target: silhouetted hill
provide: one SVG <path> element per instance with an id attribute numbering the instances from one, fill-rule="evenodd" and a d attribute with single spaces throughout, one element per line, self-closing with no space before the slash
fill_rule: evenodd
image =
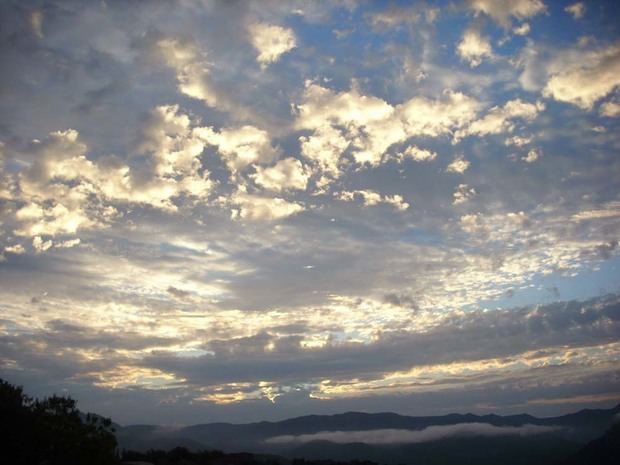
<path id="1" fill-rule="evenodd" d="M 389 464 L 412 463 L 437 464 L 467 463 L 486 464 L 496 463 L 501 456 L 504 464 L 547 464 L 566 458 L 592 439 L 601 436 L 613 423 L 620 410 L 620 405 L 611 409 L 585 410 L 557 417 L 537 418 L 527 414 L 503 416 L 495 415 L 456 414 L 416 417 L 387 413 L 372 414 L 357 412 L 350 412 L 334 415 L 310 415 L 277 422 L 261 422 L 244 424 L 217 423 L 197 425 L 174 429 L 151 426 L 132 426 L 118 429 L 117 436 L 121 447 L 140 450 L 172 444 L 183 445 L 193 450 L 215 448 L 230 452 L 248 451 L 258 453 L 276 454 L 291 458 L 350 460 L 368 460 Z M 444 430 L 443 435 L 427 437 L 421 440 L 398 443 L 371 444 L 355 440 L 327 440 L 320 435 L 314 441 L 311 435 L 302 441 L 293 440 L 273 441 L 275 437 L 310 435 L 327 432 L 354 432 L 392 430 L 421 432 L 433 430 Z M 475 433 L 480 428 L 504 428 L 497 431 Z M 464 424 L 472 426 L 464 433 L 460 432 Z M 456 432 L 451 435 L 453 425 Z"/>
<path id="2" fill-rule="evenodd" d="M 561 463 L 561 465 L 614 465 L 620 463 L 620 422 L 610 428 L 602 437 L 591 441 L 579 451 Z"/>

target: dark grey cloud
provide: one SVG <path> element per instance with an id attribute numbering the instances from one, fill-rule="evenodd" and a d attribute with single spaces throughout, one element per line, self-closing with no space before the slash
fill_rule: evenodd
<path id="1" fill-rule="evenodd" d="M 353 343 L 334 343 L 322 348 L 303 350 L 295 336 L 278 337 L 264 332 L 251 337 L 211 342 L 206 348 L 214 354 L 183 360 L 174 354 L 155 353 L 145 358 L 144 363 L 150 367 L 172 372 L 198 385 L 214 385 L 236 381 L 257 383 L 262 380 L 272 380 L 283 383 L 299 383 L 327 379 L 373 378 L 392 371 L 405 370 L 418 366 L 458 362 L 472 362 L 496 358 L 509 360 L 527 351 L 549 348 L 586 347 L 618 341 L 617 335 L 620 322 L 620 302 L 616 295 L 584 302 L 572 301 L 528 308 L 490 312 L 474 311 L 443 321 L 437 328 L 423 333 L 403 332 L 385 332 L 377 342 L 369 344 Z"/>

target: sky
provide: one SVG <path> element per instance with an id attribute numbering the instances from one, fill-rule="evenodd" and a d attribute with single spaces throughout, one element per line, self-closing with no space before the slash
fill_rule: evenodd
<path id="1" fill-rule="evenodd" d="M 351 411 L 428 415 L 452 412 L 558 414 L 585 408 L 611 407 L 620 400 L 620 3 L 614 1 L 480 0 L 443 2 L 269 1 L 7 1 L 0 3 L 0 376 L 34 395 L 66 394 L 78 399 L 78 407 L 108 416 L 118 423 L 187 424 L 216 421 L 244 422 Z"/>

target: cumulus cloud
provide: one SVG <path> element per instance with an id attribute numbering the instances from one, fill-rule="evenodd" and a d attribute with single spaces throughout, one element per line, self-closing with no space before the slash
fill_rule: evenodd
<path id="1" fill-rule="evenodd" d="M 484 59 L 490 58 L 493 56 L 493 52 L 491 44 L 488 38 L 483 36 L 479 30 L 475 29 L 468 29 L 465 32 L 461 40 L 457 46 L 457 52 L 461 58 L 469 63 L 470 67 L 476 67 L 480 65 Z"/>
<path id="2" fill-rule="evenodd" d="M 222 128 L 219 132 L 210 127 L 197 128 L 196 134 L 208 144 L 216 147 L 232 173 L 242 170 L 253 164 L 265 164 L 270 163 L 277 155 L 277 151 L 271 146 L 271 139 L 268 132 L 253 126 L 247 125 L 239 127 Z"/>
<path id="3" fill-rule="evenodd" d="M 564 11 L 572 15 L 575 20 L 580 19 L 584 16 L 586 9 L 586 5 L 582 2 L 577 2 L 565 7 Z"/>
<path id="4" fill-rule="evenodd" d="M 285 218 L 304 210 L 304 206 L 296 202 L 291 202 L 279 197 L 271 197 L 259 195 L 249 194 L 241 188 L 230 197 L 230 202 L 233 206 L 232 211 L 232 218 L 235 219 L 255 221 L 271 221 Z"/>
<path id="5" fill-rule="evenodd" d="M 585 110 L 591 110 L 596 102 L 610 93 L 620 85 L 620 43 L 602 49 L 586 51 L 574 51 L 561 58 L 551 66 L 549 78 L 543 90 L 543 95 L 561 101 L 573 104 Z"/>
<path id="6" fill-rule="evenodd" d="M 161 39 L 157 44 L 158 48 L 164 59 L 166 64 L 175 70 L 177 77 L 179 91 L 190 97 L 204 101 L 208 106 L 216 106 L 218 102 L 218 96 L 211 80 L 209 67 L 206 54 L 199 50 L 198 46 L 192 41 L 173 38 Z"/>
<path id="7" fill-rule="evenodd" d="M 33 248 L 38 252 L 43 252 L 49 249 L 53 246 L 53 242 L 50 240 L 45 241 L 39 236 L 35 236 L 33 239 L 32 244 Z"/>
<path id="8" fill-rule="evenodd" d="M 15 254 L 19 255 L 25 253 L 26 250 L 22 244 L 17 244 L 12 246 L 8 246 L 4 248 L 4 252 Z"/>
<path id="9" fill-rule="evenodd" d="M 610 117 L 616 117 L 620 116 L 620 103 L 613 101 L 603 103 L 600 107 L 600 112 L 601 116 Z"/>
<path id="10" fill-rule="evenodd" d="M 489 16 L 499 24 L 506 28 L 510 26 L 511 16 L 520 20 L 530 18 L 546 11 L 546 7 L 542 0 L 469 0 L 468 7 L 477 14 L 483 13 Z"/>
<path id="11" fill-rule="evenodd" d="M 532 163 L 539 159 L 540 155 L 540 151 L 535 149 L 532 149 L 528 151 L 528 153 L 521 159 L 525 162 L 528 163 Z"/>
<path id="12" fill-rule="evenodd" d="M 311 136 L 301 136 L 299 139 L 302 155 L 317 164 L 320 170 L 337 177 L 339 173 L 339 166 L 341 162 L 341 156 L 350 144 L 345 138 L 340 130 L 329 125 L 325 125 L 317 128 Z"/>
<path id="13" fill-rule="evenodd" d="M 152 111 L 144 129 L 143 141 L 138 149 L 146 156 L 146 162 L 138 168 L 132 167 L 118 157 L 105 156 L 93 161 L 87 157 L 88 148 L 75 130 L 58 131 L 50 133 L 45 139 L 33 141 L 24 155 L 34 160 L 16 175 L 17 186 L 11 196 L 22 205 L 14 212 L 18 225 L 14 233 L 22 236 L 37 237 L 75 234 L 81 230 L 106 228 L 119 214 L 124 205 L 130 203 L 145 204 L 155 208 L 171 211 L 178 209 L 174 201 L 182 195 L 204 199 L 210 192 L 212 184 L 208 171 L 203 168 L 199 158 L 205 146 L 204 142 L 193 134 L 193 124 L 187 115 L 180 113 L 178 106 L 159 106 Z"/>
<path id="14" fill-rule="evenodd" d="M 432 161 L 436 159 L 438 153 L 426 149 L 422 149 L 414 145 L 407 147 L 404 151 L 398 154 L 398 158 L 401 160 L 409 158 L 415 161 L 420 162 Z"/>
<path id="15" fill-rule="evenodd" d="M 513 33 L 517 35 L 524 36 L 528 35 L 530 33 L 531 29 L 530 24 L 526 22 L 521 25 L 517 27 L 513 28 Z"/>
<path id="16" fill-rule="evenodd" d="M 505 145 L 508 146 L 515 146 L 520 147 L 528 144 L 532 142 L 533 138 L 532 136 L 520 136 L 517 135 L 510 137 L 505 140 Z"/>
<path id="17" fill-rule="evenodd" d="M 459 155 L 447 166 L 446 171 L 453 173 L 462 174 L 470 167 L 470 162 L 463 157 L 465 156 Z"/>
<path id="18" fill-rule="evenodd" d="M 403 211 L 408 209 L 410 205 L 407 203 L 401 195 L 383 195 L 375 191 L 369 190 L 357 190 L 353 191 L 343 191 L 336 194 L 336 197 L 341 200 L 349 202 L 353 201 L 357 198 L 362 200 L 364 206 L 374 206 L 382 203 L 391 205 L 398 210 Z"/>
<path id="19" fill-rule="evenodd" d="M 452 437 L 503 436 L 526 436 L 551 433 L 562 429 L 563 427 L 534 425 L 529 424 L 518 426 L 497 426 L 486 423 L 461 423 L 454 425 L 448 425 L 432 426 L 419 430 L 384 429 L 357 431 L 322 431 L 315 433 L 296 435 L 285 435 L 268 438 L 266 442 L 274 444 L 301 443 L 316 441 L 327 441 L 340 444 L 361 443 L 378 445 L 383 444 L 402 444 L 430 442 Z"/>
<path id="20" fill-rule="evenodd" d="M 518 98 L 507 102 L 503 107 L 493 107 L 489 111 L 483 118 L 476 120 L 462 129 L 457 131 L 454 136 L 455 140 L 471 135 L 483 136 L 489 134 L 497 134 L 505 132 L 512 132 L 516 126 L 513 120 L 518 119 L 526 121 L 532 121 L 545 107 L 540 101 L 535 104 L 524 102 Z"/>
<path id="21" fill-rule="evenodd" d="M 344 131 L 342 135 L 347 141 L 354 159 L 359 163 L 379 164 L 388 148 L 415 136 L 437 137 L 451 133 L 474 119 L 480 106 L 476 100 L 460 92 L 446 91 L 441 99 L 430 99 L 423 97 L 415 97 L 394 107 L 378 97 L 362 95 L 358 89 L 338 93 L 314 83 L 307 83 L 303 101 L 294 107 L 297 116 L 296 125 L 298 129 L 314 129 L 317 137 L 324 133 L 326 124 Z"/>
<path id="22" fill-rule="evenodd" d="M 273 62 L 278 61 L 283 54 L 288 52 L 297 46 L 297 39 L 292 29 L 279 26 L 262 23 L 253 23 L 248 28 L 251 43 L 258 53 L 257 60 L 263 69 Z"/>
<path id="23" fill-rule="evenodd" d="M 0 170 L 0 277 L 3 303 L 0 344 L 3 371 L 25 386 L 79 389 L 87 406 L 95 399 L 131 399 L 129 410 L 113 401 L 119 421 L 158 421 L 155 407 L 173 396 L 180 401 L 169 405 L 170 420 L 185 423 L 207 417 L 245 422 L 275 416 L 304 414 L 318 405 L 327 410 L 393 410 L 406 405 L 417 413 L 482 404 L 548 412 L 531 399 L 567 399 L 581 393 L 618 391 L 618 297 L 549 305 L 555 283 L 560 295 L 607 286 L 609 263 L 618 257 L 617 153 L 614 128 L 618 99 L 613 85 L 615 39 L 598 11 L 588 6 L 590 36 L 579 39 L 577 30 L 558 33 L 558 24 L 572 19 L 562 9 L 546 16 L 541 2 L 470 1 L 469 17 L 457 6 L 446 15 L 414 5 L 379 8 L 360 3 L 352 14 L 342 4 L 269 2 L 161 3 L 156 9 L 139 2 L 71 2 L 71 8 L 42 8 L 41 22 L 16 2 L 0 2 L 1 81 Z M 478 69 L 462 62 L 456 49 L 465 31 L 500 22 L 504 38 L 480 28 L 492 48 Z M 321 37 L 322 54 L 296 30 L 295 49 L 289 39 L 264 43 L 265 56 L 251 44 L 250 24 L 283 25 L 303 22 L 304 37 Z M 564 105 L 548 105 L 544 112 L 535 99 L 553 77 L 567 81 L 546 96 L 592 105 L 592 116 Z M 515 57 L 502 42 L 526 28 L 546 32 L 514 41 L 525 44 Z M 369 27 L 383 31 L 370 46 L 361 48 L 359 39 Z M 571 73 L 585 75 L 568 92 Z M 509 297 L 524 307 L 505 310 Z M 132 327 L 136 333 L 119 334 L 118 327 Z M 451 36 L 448 48 L 435 38 Z M 543 159 L 527 162 L 544 149 Z"/>
<path id="24" fill-rule="evenodd" d="M 458 205 L 466 202 L 472 198 L 476 195 L 476 191 L 474 188 L 470 187 L 466 184 L 460 184 L 457 188 L 453 195 L 453 204 Z"/>
<path id="25" fill-rule="evenodd" d="M 257 184 L 269 190 L 278 191 L 289 189 L 306 189 L 310 173 L 302 164 L 300 161 L 294 158 L 288 158 L 277 162 L 274 166 L 266 167 L 257 167 L 256 172 L 252 177 Z"/>

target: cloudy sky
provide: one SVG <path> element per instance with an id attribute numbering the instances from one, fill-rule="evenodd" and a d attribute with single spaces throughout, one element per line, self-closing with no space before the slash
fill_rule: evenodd
<path id="1" fill-rule="evenodd" d="M 8 1 L 0 6 L 0 376 L 36 395 L 70 393 L 82 408 L 110 416 L 117 422 L 182 424 L 223 420 L 239 422 L 350 410 L 429 414 L 455 412 L 556 414 L 584 407 L 608 407 L 620 401 L 620 4 L 614 1 L 480 0 L 444 2 L 166 1 Z"/>

